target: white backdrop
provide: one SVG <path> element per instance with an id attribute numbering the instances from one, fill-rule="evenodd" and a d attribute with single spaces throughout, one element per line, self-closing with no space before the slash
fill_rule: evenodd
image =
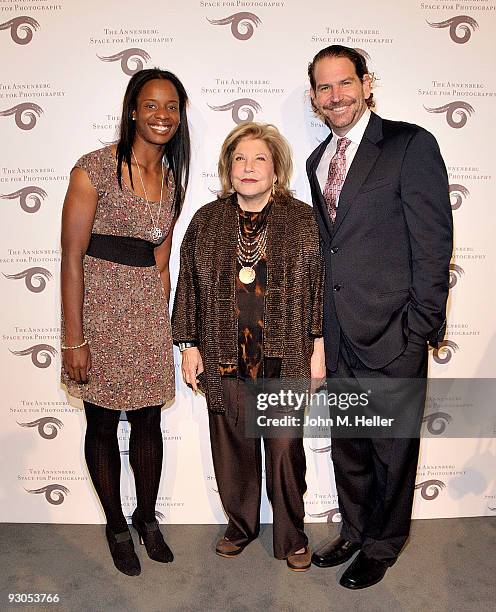
<path id="1" fill-rule="evenodd" d="M 308 99 L 307 64 L 319 49 L 336 42 L 364 50 L 378 79 L 375 92 L 379 115 L 421 124 L 436 135 L 449 170 L 456 235 L 452 268 L 448 334 L 442 350 L 430 353 L 431 377 L 494 377 L 496 362 L 494 268 L 494 129 L 496 0 L 473 0 L 428 2 L 387 0 L 347 3 L 324 0 L 249 1 L 233 0 L 125 3 L 115 0 L 0 0 L 0 124 L 2 139 L 0 167 L 0 281 L 3 311 L 1 322 L 0 355 L 2 399 L 0 520 L 24 522 L 97 523 L 105 521 L 89 481 L 83 457 L 84 416 L 75 400 L 71 405 L 59 384 L 59 248 L 60 214 L 71 165 L 84 153 L 115 140 L 123 93 L 130 75 L 137 68 L 158 66 L 172 70 L 183 80 L 191 99 L 189 114 L 194 152 L 191 184 L 184 209 L 175 231 L 172 258 L 172 285 L 176 279 L 179 244 L 194 211 L 212 198 L 218 185 L 216 167 L 220 145 L 235 121 L 252 118 L 277 124 L 293 146 L 295 169 L 293 187 L 301 200 L 310 201 L 304 167 L 306 158 L 328 130 L 312 115 Z M 183 384 L 177 368 L 177 399 L 163 414 L 164 472 L 157 508 L 160 519 L 173 523 L 224 523 L 211 462 L 204 399 L 193 396 Z M 449 439 L 449 423 L 437 422 L 447 426 L 443 435 L 422 441 L 414 513 L 416 518 L 488 515 L 496 513 L 496 448 L 495 439 Z M 328 439 L 305 440 L 308 464 L 307 521 L 339 521 Z M 134 487 L 127 458 L 128 424 L 123 422 L 119 431 L 123 463 L 123 502 L 128 515 L 134 508 Z M 263 500 L 262 521 L 272 520 L 267 499 Z M 428 405 L 427 415 L 437 407 Z"/>

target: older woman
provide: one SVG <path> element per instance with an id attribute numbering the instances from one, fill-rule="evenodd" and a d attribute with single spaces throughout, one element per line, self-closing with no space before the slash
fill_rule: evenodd
<path id="1" fill-rule="evenodd" d="M 151 559 L 164 563 L 172 561 L 173 555 L 162 536 L 154 513 L 162 467 L 161 406 L 175 397 L 174 370 L 168 308 L 170 288 L 169 261 L 174 223 L 180 211 L 188 178 L 190 143 L 186 112 L 187 94 L 180 80 L 172 73 L 156 68 L 137 72 L 130 80 L 124 97 L 119 142 L 85 155 L 73 167 L 63 210 L 62 225 L 62 244 L 63 364 L 62 379 L 70 394 L 83 399 L 86 418 L 85 457 L 92 480 L 107 519 L 106 536 L 116 569 L 128 575 L 138 575 L 141 570 L 121 504 L 120 491 L 121 463 L 117 435 L 120 413 L 125 409 L 130 426 L 129 457 L 135 478 L 137 506 L 131 519 Z"/>
<path id="2" fill-rule="evenodd" d="M 321 323 L 322 269 L 317 231 L 311 207 L 292 197 L 289 187 L 292 165 L 289 145 L 274 126 L 248 122 L 233 128 L 223 144 L 219 162 L 219 173 L 222 189 L 219 199 L 204 206 L 194 215 L 181 246 L 181 262 L 172 320 L 174 340 L 182 352 L 183 379 L 196 391 L 199 385 L 206 392 L 214 468 L 220 495 L 229 522 L 225 535 L 217 544 L 216 553 L 229 558 L 238 554 L 259 534 L 261 486 L 261 444 L 259 439 L 245 437 L 247 402 L 245 382 L 266 377 L 303 378 L 320 378 L 325 376 Z M 302 439 L 298 438 L 264 438 L 267 492 L 273 508 L 274 556 L 285 560 L 291 569 L 302 572 L 310 567 L 310 554 L 304 528 L 305 458 Z"/>

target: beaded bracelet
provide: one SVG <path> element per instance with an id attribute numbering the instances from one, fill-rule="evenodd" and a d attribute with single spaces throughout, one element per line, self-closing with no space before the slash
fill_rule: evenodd
<path id="1" fill-rule="evenodd" d="M 88 342 L 87 340 L 84 340 L 84 342 L 78 345 L 72 346 L 66 346 L 62 344 L 61 346 L 61 350 L 72 350 L 84 347 L 85 346 L 89 343 Z"/>

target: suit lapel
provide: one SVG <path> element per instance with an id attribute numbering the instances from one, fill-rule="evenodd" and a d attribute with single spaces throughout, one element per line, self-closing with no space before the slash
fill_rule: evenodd
<path id="1" fill-rule="evenodd" d="M 372 113 L 368 124 L 360 144 L 348 172 L 339 197 L 339 203 L 334 228 L 335 235 L 344 219 L 348 213 L 355 200 L 356 195 L 373 167 L 382 149 L 377 144 L 382 138 L 382 120 L 374 113 Z"/>
<path id="2" fill-rule="evenodd" d="M 331 237 L 333 233 L 332 225 L 327 210 L 327 206 L 323 196 L 322 191 L 316 173 L 318 166 L 326 148 L 333 136 L 332 131 L 328 136 L 313 152 L 308 161 L 309 173 L 309 177 L 312 194 L 314 194 L 313 201 L 315 207 L 318 213 L 319 226 L 327 232 Z"/>

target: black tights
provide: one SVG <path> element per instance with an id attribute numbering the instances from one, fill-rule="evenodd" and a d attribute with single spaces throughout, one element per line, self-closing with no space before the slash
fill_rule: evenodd
<path id="1" fill-rule="evenodd" d="M 84 402 L 87 424 L 85 440 L 85 456 L 90 475 L 106 516 L 108 526 L 116 534 L 128 529 L 127 522 L 122 510 L 120 491 L 121 460 L 117 437 L 117 430 L 121 411 L 103 408 L 89 402 Z M 129 444 L 129 460 L 134 473 L 138 514 L 143 521 L 150 522 L 155 521 L 155 508 L 161 474 L 163 454 L 163 442 L 160 424 L 161 420 L 161 406 L 152 406 L 126 412 L 131 428 Z"/>

